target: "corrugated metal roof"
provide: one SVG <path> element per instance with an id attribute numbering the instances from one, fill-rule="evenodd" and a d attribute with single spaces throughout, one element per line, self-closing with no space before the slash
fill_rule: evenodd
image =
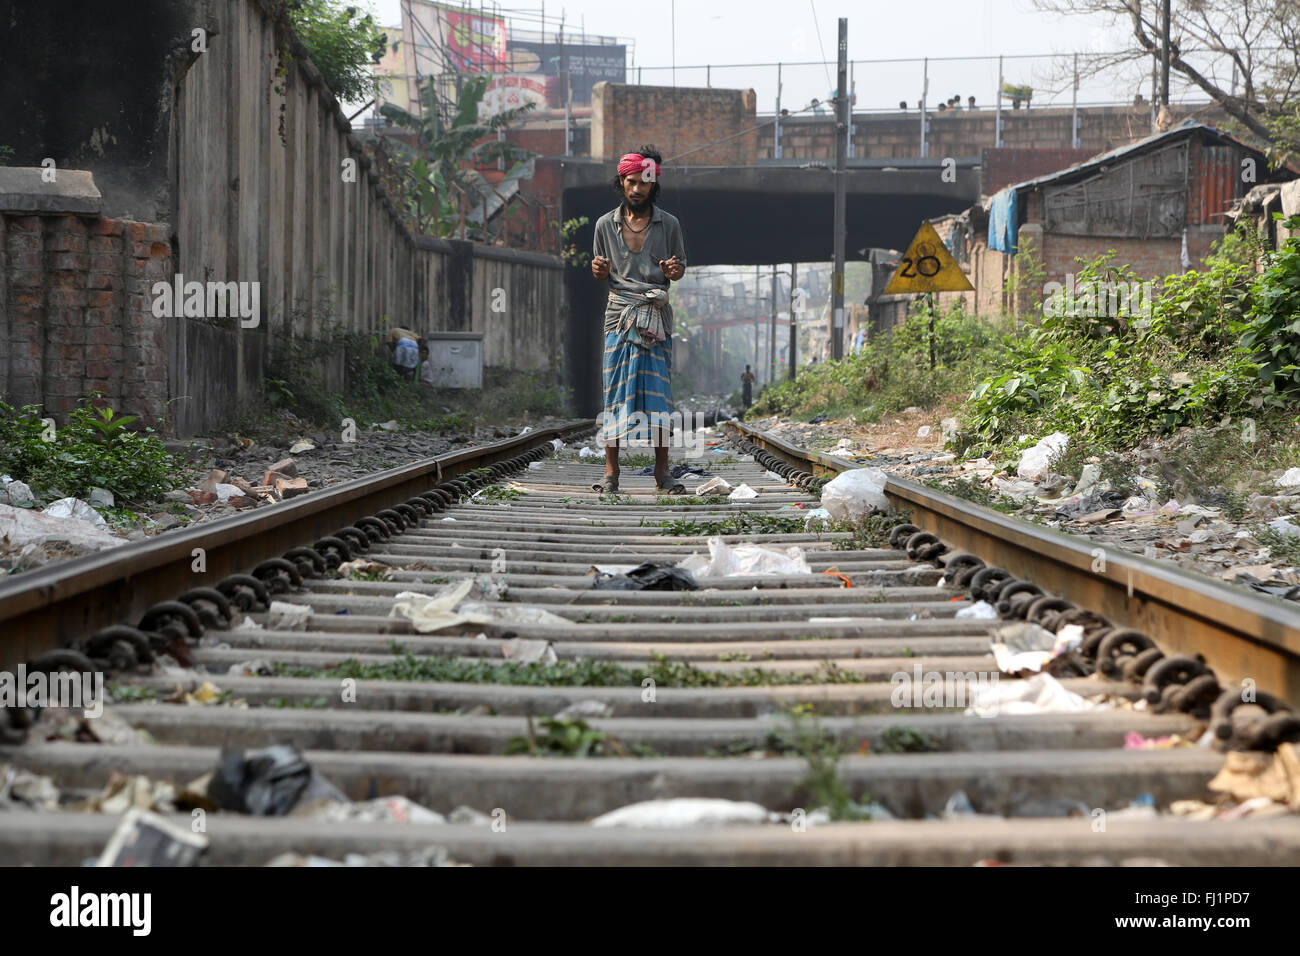
<path id="1" fill-rule="evenodd" d="M 1071 167 L 1005 187 L 1018 191 L 1087 174 L 1100 167 L 1121 158 L 1147 150 L 1180 137 L 1189 137 L 1198 132 L 1206 133 L 1221 140 L 1234 144 L 1263 156 L 1259 150 L 1214 127 L 1205 124 L 1190 121 L 1179 127 L 1151 135 L 1131 144 L 1100 154 L 1085 162 Z M 1283 167 L 1289 172 L 1296 173 L 1289 167 Z"/>

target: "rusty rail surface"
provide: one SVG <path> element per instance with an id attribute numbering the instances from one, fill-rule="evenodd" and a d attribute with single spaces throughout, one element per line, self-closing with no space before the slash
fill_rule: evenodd
<path id="1" fill-rule="evenodd" d="M 1288 603 L 1245 592 L 1213 579 L 1082 538 L 1025 522 L 905 479 L 890 477 L 885 492 L 900 510 L 910 510 L 913 524 L 938 536 L 951 547 L 979 555 L 989 566 L 998 566 L 1048 591 L 1107 617 L 1117 625 L 1145 632 L 1168 654 L 1202 655 L 1206 664 L 1226 682 L 1249 681 L 1300 708 L 1300 609 Z M 726 423 L 741 436 L 791 464 L 822 477 L 861 466 L 834 456 L 806 450 L 739 422 Z"/>
<path id="2" fill-rule="evenodd" d="M 490 466 L 557 439 L 593 429 L 594 420 L 582 419 L 482 446 L 465 449 L 361 478 L 278 505 L 91 554 L 27 573 L 0 585 L 0 669 L 60 647 L 110 624 L 137 619 L 150 605 L 193 588 L 211 586 L 230 574 L 247 570 L 290 549 L 315 541 L 361 518 L 426 492 L 439 482 L 478 468 Z"/>

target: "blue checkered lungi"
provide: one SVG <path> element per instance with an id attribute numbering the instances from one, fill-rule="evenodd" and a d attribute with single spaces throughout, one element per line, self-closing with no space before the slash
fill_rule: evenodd
<path id="1" fill-rule="evenodd" d="M 606 445 L 621 443 L 628 440 L 652 440 L 651 429 L 656 427 L 669 428 L 668 416 L 673 412 L 671 385 L 672 343 L 671 334 L 648 350 L 627 340 L 623 331 L 606 332 L 603 362 L 603 377 L 605 393 L 604 416 L 601 438 Z"/>

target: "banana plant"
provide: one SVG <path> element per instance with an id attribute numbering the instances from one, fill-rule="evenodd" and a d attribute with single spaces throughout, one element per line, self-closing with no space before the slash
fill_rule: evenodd
<path id="1" fill-rule="evenodd" d="M 509 175 L 514 177 L 536 154 L 505 141 L 496 140 L 495 133 L 533 108 L 534 104 L 502 111 L 479 121 L 479 108 L 492 77 L 482 74 L 469 79 L 464 85 L 450 123 L 445 122 L 431 77 L 424 82 L 419 93 L 424 115 L 418 116 L 390 103 L 381 107 L 380 113 L 394 124 L 412 132 L 417 140 L 414 147 L 395 139 L 390 141 L 408 188 L 406 208 L 419 233 L 441 236 L 452 236 L 465 209 L 478 209 L 494 190 L 474 166 L 503 159 L 512 164 Z"/>

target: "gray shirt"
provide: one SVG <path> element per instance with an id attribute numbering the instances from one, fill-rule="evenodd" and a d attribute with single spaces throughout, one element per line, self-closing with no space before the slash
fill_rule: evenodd
<path id="1" fill-rule="evenodd" d="M 622 203 L 597 221 L 594 231 L 594 255 L 607 257 L 610 262 L 609 287 L 620 291 L 642 293 L 655 288 L 667 290 L 670 284 L 657 263 L 674 255 L 685 265 L 686 257 L 682 230 L 678 219 L 655 205 L 640 252 L 634 253 L 629 250 L 622 236 Z M 616 331 L 622 307 L 607 302 L 604 332 Z M 671 335 L 673 330 L 673 314 L 670 304 L 661 309 L 666 333 Z"/>

